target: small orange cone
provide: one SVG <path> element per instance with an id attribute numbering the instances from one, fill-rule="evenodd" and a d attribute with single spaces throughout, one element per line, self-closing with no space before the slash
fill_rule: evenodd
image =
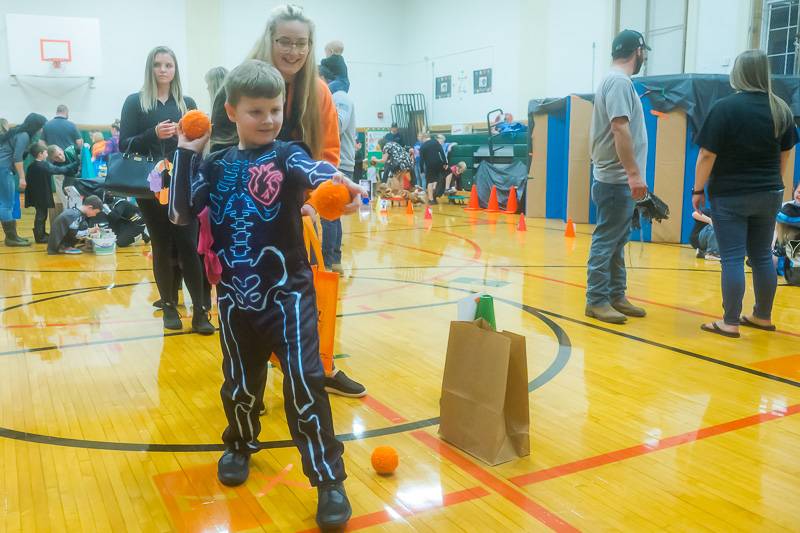
<path id="1" fill-rule="evenodd" d="M 493 212 L 495 213 L 500 212 L 497 196 L 497 191 L 496 186 L 492 186 L 489 200 L 487 210 L 487 212 Z"/>
<path id="2" fill-rule="evenodd" d="M 468 205 L 465 209 L 469 211 L 476 211 L 481 209 L 479 204 L 479 200 L 476 185 L 473 184 L 471 190 L 470 199 Z"/>
<path id="3" fill-rule="evenodd" d="M 507 203 L 507 208 L 505 212 L 507 214 L 516 214 L 518 209 L 517 191 L 515 186 L 512 186 L 509 192 L 509 195 Z"/>
<path id="4" fill-rule="evenodd" d="M 429 205 L 428 207 L 427 205 L 425 212 L 424 219 L 427 220 L 432 220 L 432 212 Z"/>
<path id="5" fill-rule="evenodd" d="M 572 238 L 576 236 L 575 227 L 575 225 L 571 218 L 568 218 L 566 227 L 565 232 L 565 237 L 570 238 Z"/>
<path id="6" fill-rule="evenodd" d="M 517 227 L 517 231 L 527 231 L 525 216 L 524 214 L 520 214 L 519 222 L 518 223 Z"/>
<path id="7" fill-rule="evenodd" d="M 406 214 L 411 215 L 415 214 L 414 213 L 413 207 L 412 203 L 410 199 L 407 200 L 406 210 Z"/>

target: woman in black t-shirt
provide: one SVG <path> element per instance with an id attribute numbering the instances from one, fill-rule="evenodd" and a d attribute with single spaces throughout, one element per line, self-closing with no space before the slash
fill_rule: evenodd
<path id="1" fill-rule="evenodd" d="M 150 51 L 147 59 L 144 84 L 140 91 L 127 97 L 121 113 L 120 134 L 120 150 L 172 160 L 177 147 L 177 124 L 186 110 L 197 109 L 194 100 L 183 96 L 175 53 L 170 48 L 159 46 Z M 169 221 L 166 205 L 161 205 L 156 198 L 137 200 L 151 239 L 154 275 L 163 307 L 164 328 L 178 330 L 183 328 L 176 307 L 176 296 L 180 287 L 173 257 L 175 252 L 194 305 L 192 329 L 200 334 L 211 335 L 215 330 L 208 320 L 210 297 L 204 287 L 201 263 L 197 252 L 198 234 L 197 222 L 184 226 L 176 226 Z"/>
<path id="2" fill-rule="evenodd" d="M 784 186 L 782 176 L 792 148 L 799 141 L 793 115 L 787 104 L 772 93 L 768 60 L 762 50 L 748 50 L 738 56 L 731 73 L 731 85 L 738 92 L 715 102 L 696 140 L 700 147 L 693 191 L 693 204 L 695 211 L 700 211 L 706 204 L 704 189 L 707 183 L 713 222 L 719 246 L 722 268 L 723 320 L 701 325 L 703 330 L 738 339 L 740 325 L 771 331 L 776 330 L 770 319 L 777 283 L 771 250 L 776 215 L 781 205 Z M 745 253 L 752 264 L 755 304 L 752 315 L 741 315 L 743 297 L 745 290 L 744 261 Z"/>

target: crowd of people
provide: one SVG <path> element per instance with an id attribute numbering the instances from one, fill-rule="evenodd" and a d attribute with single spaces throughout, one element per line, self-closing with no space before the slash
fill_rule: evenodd
<path id="1" fill-rule="evenodd" d="M 210 278 L 216 281 L 224 380 L 220 395 L 228 424 L 221 437 L 227 448 L 217 464 L 220 482 L 234 487 L 248 479 L 250 455 L 257 451 L 269 353 L 275 353 L 285 371 L 284 396 L 288 427 L 302 457 L 303 470 L 319 493 L 317 520 L 321 526 L 342 525 L 350 518 L 350 507 L 344 487 L 343 445 L 335 438 L 327 392 L 354 397 L 366 395 L 366 388 L 334 367 L 328 372 L 320 363 L 313 276 L 305 248 L 301 216 L 318 217 L 306 193 L 327 179 L 345 185 L 352 198 L 345 211 L 355 212 L 364 191 L 353 181 L 360 170 L 355 114 L 343 43 L 332 40 L 318 66 L 314 56 L 315 25 L 299 7 L 288 5 L 276 7 L 244 62 L 229 72 L 221 66 L 209 70 L 205 78 L 212 104 L 213 133 L 189 140 L 179 125 L 181 117 L 198 106 L 183 90 L 176 54 L 162 45 L 149 51 L 142 88 L 127 97 L 109 139 L 95 131 L 88 146 L 62 104 L 52 120 L 31 112 L 21 124 L 0 133 L 0 213 L 6 246 L 30 246 L 16 228 L 21 210 L 17 189 L 25 191 L 25 207 L 35 209 L 33 236 L 36 243 L 47 243 L 47 253 L 81 253 L 81 240 L 90 240 L 100 217 L 116 232 L 118 246 L 129 246 L 139 238 L 149 240 L 164 329 L 182 330 L 177 294 L 185 283 L 193 303 L 191 327 L 197 334 L 212 335 Z M 776 275 L 772 250 L 776 216 L 781 208 L 782 174 L 789 152 L 798 140 L 792 112 L 771 90 L 767 58 L 762 51 L 747 51 L 737 58 L 730 78 L 736 93 L 715 103 L 697 139 L 700 146 L 693 197 L 697 225 L 691 241 L 703 258 L 721 260 L 724 319 L 701 325 L 704 330 L 729 337 L 740 337 L 739 326 L 770 330 Z M 645 179 L 647 141 L 642 106 L 630 80 L 643 66 L 649 49 L 640 33 L 626 30 L 613 39 L 613 67 L 597 89 L 592 122 L 593 198 L 598 210 L 588 265 L 585 315 L 618 325 L 647 312 L 628 300 L 624 254 L 635 206 L 649 195 Z M 445 136 L 420 133 L 415 144 L 406 147 L 396 123 L 379 143 L 383 157 L 369 160 L 367 176 L 377 181 L 377 164 L 383 164 L 383 180 L 403 189 L 421 188 L 431 203 L 458 190 L 466 164 L 450 160 Z M 172 194 L 168 204 L 146 194 L 135 201 L 102 193 L 69 195 L 78 175 L 101 173 L 110 156 L 121 150 L 171 162 L 173 186 L 190 191 L 191 199 Z M 322 256 L 314 259 L 333 271 L 342 273 L 342 221 L 322 219 Z M 751 314 L 741 314 L 745 255 L 752 266 L 756 305 Z M 212 257 L 202 256 L 197 248 L 203 232 L 212 243 L 205 248 Z M 513 127 L 513 117 L 507 114 L 496 130 Z M 47 214 L 58 207 L 50 231 L 46 232 Z M 800 207 L 800 187 L 793 197 Z"/>

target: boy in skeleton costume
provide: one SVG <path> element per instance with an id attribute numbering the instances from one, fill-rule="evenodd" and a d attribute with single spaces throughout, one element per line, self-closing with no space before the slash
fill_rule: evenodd
<path id="1" fill-rule="evenodd" d="M 346 476 L 342 459 L 343 446 L 335 437 L 319 350 L 315 293 L 303 238 L 301 210 L 307 191 L 330 179 L 346 185 L 353 197 L 363 191 L 326 162 L 312 160 L 304 144 L 275 141 L 283 121 L 284 83 L 281 76 L 270 64 L 250 59 L 232 71 L 226 79 L 227 102 L 225 106 L 230 119 L 237 124 L 240 145 L 212 154 L 200 163 L 200 155 L 209 135 L 191 142 L 180 132 L 170 197 L 170 219 L 177 224 L 186 223 L 207 207 L 213 241 L 212 248 L 221 263 L 222 275 L 217 287 L 224 380 L 221 396 L 228 423 L 222 438 L 228 448 L 218 463 L 218 477 L 225 485 L 238 485 L 247 480 L 249 456 L 260 448 L 257 439 L 260 429 L 259 408 L 266 381 L 268 358 L 273 351 L 279 357 L 284 373 L 283 391 L 286 415 L 291 435 L 301 454 L 303 470 L 319 493 L 318 522 L 322 527 L 345 524 L 351 512 L 342 483 Z"/>

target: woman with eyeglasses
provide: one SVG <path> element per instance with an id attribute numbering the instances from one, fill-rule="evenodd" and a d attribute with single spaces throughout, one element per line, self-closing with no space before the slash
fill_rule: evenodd
<path id="1" fill-rule="evenodd" d="M 287 141 L 302 141 L 310 147 L 313 158 L 326 160 L 338 168 L 340 147 L 337 111 L 326 83 L 319 77 L 314 56 L 314 24 L 303 12 L 300 7 L 293 5 L 283 5 L 274 9 L 267 23 L 264 33 L 257 41 L 247 58 L 260 60 L 272 64 L 281 74 L 286 85 L 286 98 L 284 106 L 284 124 L 277 139 Z M 214 102 L 212 117 L 213 127 L 211 152 L 239 143 L 235 126 L 228 118 L 224 108 L 225 92 L 220 90 Z"/>

